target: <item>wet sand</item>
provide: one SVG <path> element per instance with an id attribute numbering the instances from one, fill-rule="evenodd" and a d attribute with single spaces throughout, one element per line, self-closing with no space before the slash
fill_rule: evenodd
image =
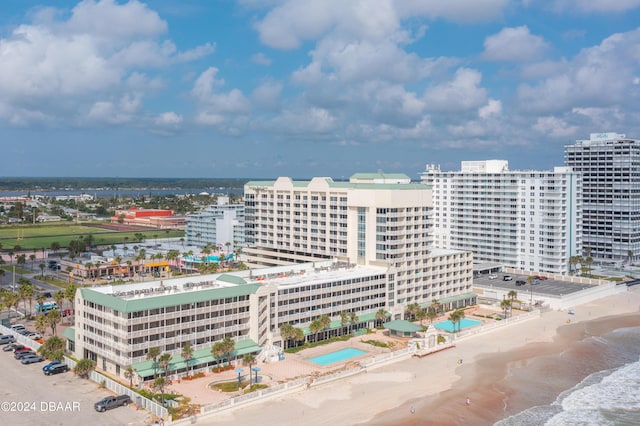
<path id="1" fill-rule="evenodd" d="M 583 343 L 584 339 L 593 336 L 599 336 L 616 329 L 640 325 L 640 313 L 601 318 L 560 327 L 552 342 L 544 343 L 534 343 L 502 353 L 479 356 L 475 362 L 460 368 L 460 373 L 463 378 L 450 389 L 433 396 L 410 401 L 398 408 L 381 414 L 368 424 L 377 425 L 489 425 L 531 407 L 552 403 L 561 392 L 574 386 L 590 374 L 606 367 L 607 363 L 602 353 Z"/>

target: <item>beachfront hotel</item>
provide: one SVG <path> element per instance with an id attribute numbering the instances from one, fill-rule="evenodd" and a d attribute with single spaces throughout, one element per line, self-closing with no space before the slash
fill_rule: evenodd
<path id="1" fill-rule="evenodd" d="M 223 196 L 217 197 L 217 204 L 208 206 L 204 210 L 186 215 L 186 228 L 185 232 L 187 245 L 200 247 L 204 247 L 210 244 L 220 247 L 225 251 L 233 252 L 239 247 L 244 246 L 244 204 L 229 204 L 229 197 Z"/>
<path id="2" fill-rule="evenodd" d="M 577 140 L 575 144 L 565 146 L 565 164 L 583 175 L 583 248 L 591 250 L 585 254 L 598 262 L 621 263 L 628 260 L 635 260 L 640 253 L 640 173 L 640 140 L 628 139 L 624 134 L 610 133 L 591 133 L 589 140 Z"/>
<path id="3" fill-rule="evenodd" d="M 299 181 L 286 177 L 281 177 L 274 181 L 250 181 L 244 187 L 246 240 L 247 245 L 243 250 L 248 266 L 275 266 L 333 258 L 352 264 L 381 266 L 388 269 L 389 287 L 386 308 L 394 318 L 401 318 L 407 305 L 454 297 L 471 300 L 472 271 L 472 255 L 468 250 L 463 254 L 451 250 L 443 251 L 434 250 L 432 238 L 432 191 L 430 186 L 420 183 L 413 183 L 405 174 L 356 173 L 346 182 L 337 182 L 327 177 L 317 177 L 307 181 Z M 469 262 L 459 262 L 459 256 L 465 256 Z"/>
<path id="4" fill-rule="evenodd" d="M 382 319 L 375 317 L 378 310 L 386 308 L 393 291 L 393 282 L 386 267 L 357 265 L 328 260 L 311 263 L 130 284 L 78 289 L 75 300 L 75 324 L 64 331 L 69 350 L 78 358 L 88 358 L 95 361 L 98 369 L 120 376 L 130 364 L 142 379 L 150 379 L 154 374 L 152 361 L 145 359 L 149 349 L 157 347 L 161 352 L 173 354 L 169 373 L 179 373 L 215 365 L 217 361 L 211 354 L 212 344 L 228 336 L 236 342 L 232 358 L 249 353 L 259 353 L 262 347 L 274 345 L 284 347 L 285 343 L 280 335 L 280 326 L 290 324 L 303 329 L 306 340 L 323 339 L 378 325 Z M 445 285 L 450 280 L 443 278 L 435 280 L 424 290 L 425 294 L 442 294 L 439 300 L 445 309 L 453 309 L 475 303 L 475 295 L 455 297 L 469 292 L 471 283 L 466 281 L 455 287 Z M 445 275 L 471 267 L 470 253 L 449 251 L 441 255 L 435 266 Z M 322 315 L 328 315 L 333 323 L 319 335 L 311 333 L 309 325 Z M 194 348 L 194 359 L 188 365 L 181 355 L 181 348 L 188 343 Z M 359 318 L 353 323 L 343 324 L 340 319 L 341 312 L 355 312 Z"/>
<path id="5" fill-rule="evenodd" d="M 461 170 L 444 172 L 436 165 L 428 165 L 421 176 L 422 180 L 433 188 L 434 222 L 434 246 L 443 248 L 472 251 L 476 262 L 495 263 L 522 270 L 561 274 L 568 274 L 568 258 L 582 254 L 582 175 L 568 167 L 555 167 L 553 171 L 509 171 L 507 161 L 501 160 L 483 161 L 462 161 Z"/>

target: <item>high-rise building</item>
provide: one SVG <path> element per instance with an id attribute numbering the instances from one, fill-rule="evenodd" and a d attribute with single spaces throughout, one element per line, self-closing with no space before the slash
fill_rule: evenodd
<path id="1" fill-rule="evenodd" d="M 624 134 L 610 133 L 591 133 L 589 140 L 577 140 L 575 144 L 565 146 L 565 164 L 583 175 L 583 239 L 584 255 L 592 257 L 594 261 L 620 262 L 635 258 L 640 254 L 640 140 L 628 139 Z"/>
<path id="2" fill-rule="evenodd" d="M 360 173 L 352 176 L 348 182 L 338 182 L 326 177 L 316 177 L 309 181 L 295 181 L 284 176 L 274 181 L 249 181 L 244 188 L 246 212 L 247 246 L 243 249 L 246 264 L 252 267 L 275 266 L 328 259 L 336 259 L 353 264 L 382 266 L 388 268 L 387 309 L 397 317 L 403 316 L 405 306 L 412 303 L 424 304 L 430 301 L 458 297 L 470 301 L 473 295 L 469 295 L 472 283 L 472 257 L 469 252 L 434 251 L 431 238 L 432 226 L 431 188 L 424 184 L 414 183 L 405 174 Z"/>
<path id="3" fill-rule="evenodd" d="M 434 220 L 434 243 L 436 247 L 473 251 L 474 261 L 496 263 L 524 270 L 564 274 L 568 272 L 568 259 L 581 253 L 582 239 L 581 175 L 566 167 L 557 167 L 552 171 L 509 171 L 507 161 L 501 160 L 483 161 L 462 161 L 461 171 L 442 172 L 439 166 L 428 164 L 421 180 L 433 188 Z"/>
<path id="4" fill-rule="evenodd" d="M 244 244 L 244 204 L 229 204 L 229 197 L 219 197 L 216 205 L 211 205 L 207 207 L 202 211 L 187 215 L 186 220 L 186 241 L 188 245 L 203 247 L 209 244 L 217 246 L 226 251 L 233 251 Z"/>

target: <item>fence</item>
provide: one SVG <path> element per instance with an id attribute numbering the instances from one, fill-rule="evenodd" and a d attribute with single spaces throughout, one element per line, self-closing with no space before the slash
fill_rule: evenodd
<path id="1" fill-rule="evenodd" d="M 169 420 L 168 411 L 165 407 L 139 394 L 108 377 L 94 370 L 89 374 L 88 378 L 92 381 L 101 385 L 113 392 L 117 394 L 125 394 L 131 397 L 131 400 L 140 407 L 165 420 L 165 422 Z M 0 332 L 3 334 L 9 334 L 13 335 L 16 341 L 37 351 L 42 345 L 35 341 L 25 336 L 21 335 L 6 327 L 0 325 Z M 65 363 L 72 369 L 76 366 L 77 362 L 65 355 Z"/>

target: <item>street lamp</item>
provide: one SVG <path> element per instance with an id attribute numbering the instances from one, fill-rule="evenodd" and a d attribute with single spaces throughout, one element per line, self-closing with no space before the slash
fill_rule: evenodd
<path id="1" fill-rule="evenodd" d="M 238 374 L 238 386 L 240 390 L 241 380 L 241 374 L 244 370 L 242 368 L 238 368 L 235 370 Z"/>

